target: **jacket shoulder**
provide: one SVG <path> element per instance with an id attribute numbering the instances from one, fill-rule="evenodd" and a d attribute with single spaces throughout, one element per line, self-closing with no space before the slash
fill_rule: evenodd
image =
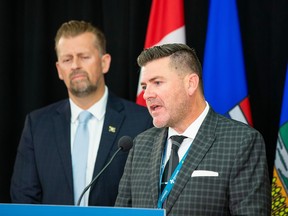
<path id="1" fill-rule="evenodd" d="M 69 101 L 68 99 L 64 99 L 64 100 L 59 101 L 48 105 L 38 109 L 31 111 L 28 115 L 32 117 L 37 117 L 49 115 L 54 114 L 64 109 L 65 110 L 70 109 Z"/>
<path id="2" fill-rule="evenodd" d="M 124 112 L 128 113 L 132 115 L 146 115 L 150 117 L 151 117 L 149 113 L 147 108 L 143 106 L 139 105 L 134 102 L 128 100 L 117 96 L 113 93 L 109 91 L 108 103 L 107 105 L 116 110 L 119 112 Z"/>

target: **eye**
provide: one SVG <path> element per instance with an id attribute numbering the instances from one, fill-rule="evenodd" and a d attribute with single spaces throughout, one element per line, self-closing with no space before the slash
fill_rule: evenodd
<path id="1" fill-rule="evenodd" d="M 155 81 L 154 84 L 158 86 L 159 85 L 163 82 L 159 81 Z"/>
<path id="2" fill-rule="evenodd" d="M 89 56 L 83 56 L 80 58 L 85 59 L 89 59 L 91 57 Z"/>
<path id="3" fill-rule="evenodd" d="M 67 63 L 71 61 L 71 59 L 63 59 L 62 61 L 63 63 Z"/>
<path id="4" fill-rule="evenodd" d="M 147 86 L 145 85 L 140 86 L 142 87 L 142 90 L 146 90 Z"/>

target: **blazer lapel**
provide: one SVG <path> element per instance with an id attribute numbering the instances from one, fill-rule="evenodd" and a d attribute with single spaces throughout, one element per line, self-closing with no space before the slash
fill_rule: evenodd
<path id="1" fill-rule="evenodd" d="M 64 104 L 57 109 L 57 113 L 53 118 L 54 129 L 55 131 L 56 144 L 58 148 L 59 153 L 59 157 L 61 158 L 63 166 L 63 169 L 66 176 L 67 182 L 71 190 L 72 193 L 73 191 L 72 174 L 72 162 L 71 155 L 70 134 L 70 125 L 71 113 L 70 106 L 68 100 L 66 100 Z"/>
<path id="2" fill-rule="evenodd" d="M 97 155 L 101 155 L 101 157 L 97 157 L 96 160 L 94 169 L 93 176 L 96 176 L 100 171 L 103 167 L 107 161 L 107 159 L 116 141 L 115 140 L 117 136 L 122 124 L 124 120 L 124 115 L 119 112 L 123 109 L 123 105 L 120 103 L 115 103 L 113 99 L 114 96 L 109 93 L 108 99 L 104 122 L 100 143 L 99 149 Z"/>
<path id="3" fill-rule="evenodd" d="M 156 208 L 157 206 L 158 199 L 159 197 L 160 172 L 160 167 L 163 153 L 167 137 L 167 129 L 164 130 L 163 129 L 159 135 L 154 137 L 153 144 L 154 145 L 152 150 L 151 157 L 151 175 L 150 177 L 151 181 L 151 185 L 150 185 L 153 203 Z"/>
<path id="4" fill-rule="evenodd" d="M 203 159 L 213 143 L 215 139 L 215 131 L 217 123 L 217 117 L 215 117 L 214 111 L 210 109 L 197 134 L 195 138 L 189 151 L 185 161 L 177 177 L 176 182 L 169 196 L 167 201 L 166 210 L 167 214 L 168 214 L 176 201 L 189 180 L 190 180 L 192 172 L 196 169 Z"/>

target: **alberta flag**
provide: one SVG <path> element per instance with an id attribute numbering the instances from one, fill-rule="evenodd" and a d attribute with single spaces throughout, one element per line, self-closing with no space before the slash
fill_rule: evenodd
<path id="1" fill-rule="evenodd" d="M 203 75 L 204 93 L 206 99 L 215 111 L 222 114 L 252 126 L 252 119 L 250 107 L 250 103 L 248 97 L 246 82 L 245 70 L 238 17 L 236 1 L 234 0 L 219 0 L 215 1 L 210 1 L 210 5 L 204 58 L 203 63 Z"/>
<path id="2" fill-rule="evenodd" d="M 145 44 L 144 48 L 148 48 L 157 45 L 168 43 L 186 43 L 185 35 L 184 12 L 184 5 L 183 0 L 153 0 L 151 7 L 150 14 L 146 36 Z M 143 98 L 143 92 L 141 88 L 140 82 L 141 78 L 141 72 L 140 72 L 136 103 L 141 105 L 146 106 L 146 102 Z"/>
<path id="3" fill-rule="evenodd" d="M 274 168 L 273 172 L 272 187 L 272 215 L 278 216 L 288 215 L 288 66 L 287 66 L 285 86 L 284 87 L 284 91 L 282 105 L 280 121 L 280 125 L 276 149 Z"/>

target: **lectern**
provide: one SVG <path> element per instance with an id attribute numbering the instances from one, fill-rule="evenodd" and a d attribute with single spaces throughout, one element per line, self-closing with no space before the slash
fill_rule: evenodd
<path id="1" fill-rule="evenodd" d="M 74 206 L 52 205 L 43 205 L 21 204 L 0 204 L 0 215 L 3 216 L 62 216 L 165 216 L 165 210 L 161 209 L 132 208 L 107 207 L 91 207 L 93 206 L 85 207 Z"/>

